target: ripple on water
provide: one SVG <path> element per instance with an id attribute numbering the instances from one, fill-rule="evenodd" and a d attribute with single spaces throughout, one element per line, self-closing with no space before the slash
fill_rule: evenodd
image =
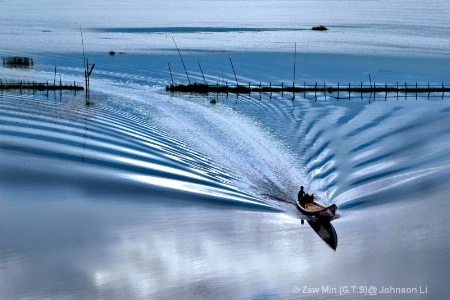
<path id="1" fill-rule="evenodd" d="M 218 166 L 205 156 L 151 124 L 151 119 L 145 118 L 131 108 L 127 109 L 106 98 L 98 98 L 93 106 L 85 107 L 83 98 L 67 97 L 63 102 L 56 102 L 41 96 L 29 96 L 3 95 L 0 104 L 0 130 L 2 137 L 0 148 L 8 153 L 14 152 L 44 158 L 54 162 L 47 167 L 64 161 L 70 164 L 75 163 L 87 166 L 95 166 L 96 172 L 106 171 L 139 184 L 211 197 L 212 202 L 220 198 L 220 203 L 231 203 L 263 209 L 271 209 L 267 205 L 233 186 L 234 176 L 227 169 Z M 48 170 L 36 170 L 30 165 L 31 171 L 46 174 Z M 92 180 L 96 180 L 95 175 L 83 174 Z"/>
<path id="2" fill-rule="evenodd" d="M 260 101 L 257 95 L 236 105 L 235 110 L 239 113 L 257 119 L 261 128 L 277 137 L 297 160 L 292 162 L 305 170 L 305 182 L 310 191 L 321 196 L 325 202 L 334 202 L 349 208 L 353 202 L 368 205 L 377 205 L 385 202 L 375 196 L 384 190 L 392 193 L 389 201 L 401 201 L 408 195 L 403 188 L 414 182 L 434 181 L 438 173 L 445 177 L 447 173 L 445 166 L 449 161 L 448 153 L 449 149 L 448 138 L 450 130 L 450 113 L 445 102 L 436 100 L 430 101 L 425 98 L 408 101 L 399 101 L 394 98 L 387 101 L 337 101 L 317 102 L 297 96 L 294 103 L 264 96 Z M 426 193 L 425 189 L 413 193 Z M 292 188 L 291 199 L 296 195 Z"/>

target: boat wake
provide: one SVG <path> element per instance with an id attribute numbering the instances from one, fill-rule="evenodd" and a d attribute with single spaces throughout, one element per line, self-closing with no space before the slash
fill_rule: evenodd
<path id="1" fill-rule="evenodd" d="M 341 208 L 377 205 L 392 201 L 401 201 L 413 193 L 418 197 L 424 197 L 449 176 L 448 141 L 450 112 L 444 99 L 419 96 L 418 100 L 412 99 L 401 100 L 383 95 L 351 95 L 351 101 L 340 101 L 338 95 L 309 93 L 293 95 L 289 93 L 253 93 L 249 95 L 214 94 L 204 95 L 167 93 L 164 89 L 167 75 L 154 60 L 145 67 L 138 67 L 139 62 L 145 61 L 145 55 L 138 54 L 112 60 L 106 55 L 96 54 L 102 66 L 92 84 L 94 105 L 86 107 L 81 95 L 46 96 L 42 95 L 2 95 L 1 127 L 3 139 L 0 145 L 3 151 L 11 151 L 87 165 L 123 173 L 120 177 L 153 190 L 162 189 L 226 199 L 240 203 L 253 202 L 262 207 L 295 211 L 295 200 L 300 185 L 304 185 L 308 192 L 327 205 L 335 203 Z M 239 80 L 254 82 L 259 79 L 269 83 L 272 79 L 270 73 L 262 78 L 251 77 L 252 60 L 246 66 L 242 56 L 238 63 L 246 73 Z M 62 69 L 71 81 L 81 71 L 74 56 L 62 57 L 74 62 Z M 208 69 L 224 56 L 205 56 Z M 206 80 L 230 80 L 229 69 L 222 78 L 217 73 Z M 191 72 L 192 80 L 201 80 L 200 72 Z M 273 55 L 265 54 L 261 57 L 265 61 L 273 61 Z M 38 69 L 40 76 L 52 77 L 52 72 L 44 72 Z M 171 54 L 164 58 L 173 59 L 177 58 Z M 181 78 L 181 73 L 174 72 L 177 78 Z M 420 188 L 413 188 L 420 182 Z"/>
<path id="2" fill-rule="evenodd" d="M 235 176 L 225 168 L 219 167 L 212 161 L 183 142 L 169 135 L 155 126 L 151 115 L 139 112 L 143 107 L 120 104 L 104 95 L 93 96 L 94 105 L 85 107 L 83 97 L 68 95 L 63 95 L 60 102 L 47 99 L 42 96 L 3 95 L 1 104 L 0 120 L 2 140 L 0 146 L 2 153 L 2 171 L 8 174 L 6 181 L 13 185 L 19 185 L 25 180 L 33 178 L 40 185 L 54 185 L 56 181 L 74 185 L 87 191 L 99 193 L 147 192 L 151 195 L 169 195 L 173 198 L 185 194 L 191 194 L 193 199 L 237 206 L 250 207 L 254 209 L 273 210 L 271 207 L 232 185 Z M 33 163 L 25 164 L 19 157 L 25 157 Z"/>

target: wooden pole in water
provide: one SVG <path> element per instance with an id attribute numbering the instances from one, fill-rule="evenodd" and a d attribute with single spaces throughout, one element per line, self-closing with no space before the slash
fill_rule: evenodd
<path id="1" fill-rule="evenodd" d="M 89 65 L 87 60 L 86 59 L 87 65 L 86 63 L 87 79 L 87 93 L 88 97 L 87 100 L 87 104 L 89 104 L 90 93 L 89 88 L 90 90 L 90 77 L 92 73 L 95 66 L 95 64 L 92 64 L 90 69 L 89 70 Z"/>
<path id="2" fill-rule="evenodd" d="M 189 76 L 186 68 L 182 57 L 178 47 L 177 46 L 177 45 L 173 37 L 172 38 L 175 45 L 181 60 L 183 66 L 188 80 L 188 83 L 191 84 Z"/>
<path id="3" fill-rule="evenodd" d="M 87 64 L 87 84 L 88 96 L 88 100 L 90 100 L 90 77 L 89 68 L 89 64 Z"/>
<path id="4" fill-rule="evenodd" d="M 88 65 L 88 60 L 86 59 L 85 61 L 86 65 L 85 78 L 86 94 L 86 103 L 88 103 L 89 97 L 89 80 L 88 69 L 89 63 Z"/>
<path id="5" fill-rule="evenodd" d="M 86 102 L 88 98 L 87 82 L 87 72 L 85 68 L 84 74 L 85 72 L 84 78 L 85 76 L 85 92 Z"/>
<path id="6" fill-rule="evenodd" d="M 385 82 L 385 101 L 387 101 L 387 92 L 388 94 L 387 82 Z"/>
<path id="7" fill-rule="evenodd" d="M 271 82 L 269 82 L 269 86 L 270 96 L 270 101 L 272 97 L 272 86 Z"/>
<path id="8" fill-rule="evenodd" d="M 235 78 L 236 82 L 236 85 L 238 88 L 239 84 L 238 86 L 238 81 L 234 67 L 233 63 L 232 62 L 231 58 L 229 58 L 232 68 Z"/>
<path id="9" fill-rule="evenodd" d="M 359 96 L 361 96 L 361 100 L 363 100 L 363 84 L 361 81 L 360 85 L 361 87 L 360 91 L 361 95 Z"/>
<path id="10" fill-rule="evenodd" d="M 418 84 L 416 81 L 416 99 L 417 101 L 418 93 Z"/>
<path id="11" fill-rule="evenodd" d="M 206 85 L 208 84 L 205 77 L 201 67 L 200 63 L 198 62 L 199 67 L 203 78 Z"/>
<path id="12" fill-rule="evenodd" d="M 405 95 L 405 101 L 407 98 L 407 84 L 405 81 L 405 87 L 404 91 Z"/>
<path id="13" fill-rule="evenodd" d="M 294 59 L 294 63 L 293 78 L 293 89 L 295 88 L 295 84 L 296 68 L 296 43 L 295 41 L 295 46 Z"/>
<path id="14" fill-rule="evenodd" d="M 83 64 L 85 79 L 85 90 L 86 104 L 90 103 L 89 102 L 88 82 L 88 63 L 85 54 L 84 41 L 82 32 L 82 28 L 80 25 L 80 31 L 82 43 L 83 59 Z M 56 75 L 56 66 L 55 68 L 55 77 Z"/>
<path id="15" fill-rule="evenodd" d="M 261 81 L 259 87 L 260 97 L 259 99 L 260 101 L 262 96 L 261 91 L 261 86 L 262 88 Z"/>
<path id="16" fill-rule="evenodd" d="M 168 63 L 168 66 L 171 78 L 172 85 L 174 85 L 173 75 L 172 74 L 171 70 L 170 63 Z"/>
<path id="17" fill-rule="evenodd" d="M 351 96 L 350 91 L 350 84 L 349 82 L 348 95 L 348 100 L 350 101 Z"/>

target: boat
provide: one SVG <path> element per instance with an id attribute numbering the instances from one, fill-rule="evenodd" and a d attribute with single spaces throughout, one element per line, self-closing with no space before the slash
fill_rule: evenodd
<path id="1" fill-rule="evenodd" d="M 298 199 L 296 203 L 299 210 L 305 215 L 309 216 L 313 216 L 319 219 L 324 220 L 328 220 L 332 219 L 335 215 L 337 208 L 335 204 L 327 207 L 320 204 L 311 200 L 309 194 L 301 194 Z"/>

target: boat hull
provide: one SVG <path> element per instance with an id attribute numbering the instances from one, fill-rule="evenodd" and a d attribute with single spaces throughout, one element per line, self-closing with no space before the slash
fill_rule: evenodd
<path id="1" fill-rule="evenodd" d="M 338 207 L 334 204 L 330 206 L 326 207 L 324 207 L 315 202 L 310 203 L 305 207 L 301 205 L 299 201 L 297 201 L 297 207 L 304 215 L 317 217 L 317 218 L 321 219 L 326 220 L 332 219 L 335 215 L 337 208 Z M 312 209 L 311 206 L 315 206 Z"/>

